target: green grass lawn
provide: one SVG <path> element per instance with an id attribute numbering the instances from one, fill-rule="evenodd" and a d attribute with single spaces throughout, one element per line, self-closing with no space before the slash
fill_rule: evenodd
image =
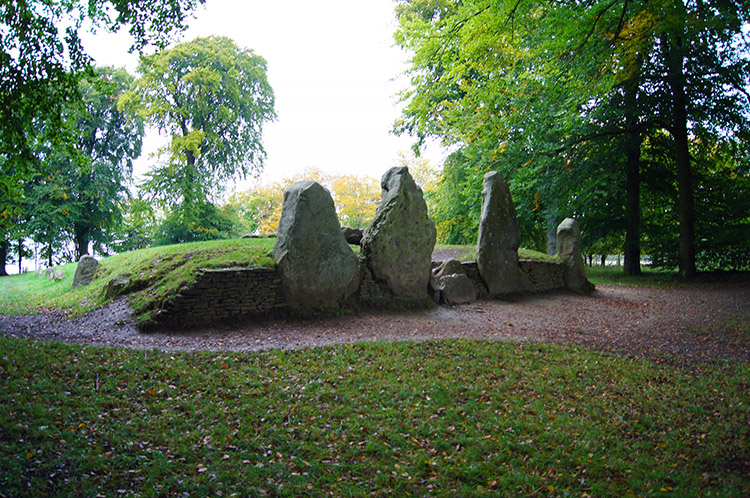
<path id="1" fill-rule="evenodd" d="M 303 351 L 254 353 L 167 353 L 84 347 L 0 337 L 0 496 L 500 496 L 593 497 L 626 496 L 673 497 L 709 496 L 738 497 L 750 496 L 750 365 L 726 363 L 684 369 L 571 348 L 491 342 L 455 341 L 340 346 Z"/>

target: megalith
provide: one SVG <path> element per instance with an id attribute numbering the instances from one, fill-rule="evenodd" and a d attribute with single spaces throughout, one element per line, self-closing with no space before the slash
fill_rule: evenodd
<path id="1" fill-rule="evenodd" d="M 72 288 L 89 285 L 94 279 L 98 266 L 98 261 L 90 255 L 83 255 L 79 260 L 72 284 Z"/>
<path id="2" fill-rule="evenodd" d="M 477 262 L 479 274 L 486 285 L 490 296 L 502 296 L 528 290 L 528 283 L 518 264 L 518 250 L 520 243 L 520 233 L 515 210 L 507 183 L 499 172 L 493 170 L 484 176 L 482 195 L 483 200 L 480 219 L 477 246 Z"/>
<path id="3" fill-rule="evenodd" d="M 431 270 L 431 258 L 436 240 L 436 229 L 427 214 L 427 208 L 422 191 L 416 184 L 408 171 L 408 167 L 394 167 L 387 171 L 381 179 L 382 194 L 381 201 L 373 221 L 364 231 L 361 243 L 363 255 L 374 278 L 383 283 L 397 297 L 409 300 L 426 299 Z"/>
<path id="4" fill-rule="evenodd" d="M 584 262 L 581 253 L 581 235 L 578 223 L 573 218 L 566 218 L 560 224 L 557 229 L 557 246 L 558 254 L 563 260 L 565 264 L 564 281 L 566 287 L 573 290 L 586 293 L 590 293 L 594 290 L 594 286 L 586 279 L 584 268 Z"/>
<path id="5" fill-rule="evenodd" d="M 315 307 L 334 307 L 350 296 L 358 288 L 360 277 L 359 260 L 347 243 L 341 231 L 333 200 L 327 189 L 313 181 L 302 181 L 294 184 L 285 191 L 277 238 L 273 252 L 289 306 L 294 309 L 307 309 Z"/>

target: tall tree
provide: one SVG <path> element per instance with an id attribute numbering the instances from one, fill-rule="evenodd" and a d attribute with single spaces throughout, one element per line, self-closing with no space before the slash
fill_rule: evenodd
<path id="1" fill-rule="evenodd" d="M 74 241 L 77 259 L 88 252 L 92 240 L 101 251 L 111 240 L 114 229 L 122 217 L 120 206 L 127 196 L 127 184 L 132 174 L 132 161 L 140 155 L 144 125 L 137 119 L 131 119 L 117 109 L 118 96 L 129 87 L 134 78 L 124 70 L 108 67 L 95 69 L 95 75 L 81 81 L 82 106 L 74 106 L 69 109 L 65 124 L 67 129 L 68 147 L 60 150 L 51 142 L 38 145 L 40 161 L 27 190 L 30 201 L 28 210 L 33 228 L 31 236 L 50 247 L 61 238 L 62 233 Z"/>
<path id="2" fill-rule="evenodd" d="M 242 177 L 261 170 L 265 154 L 262 143 L 263 124 L 275 118 L 273 92 L 267 80 L 265 59 L 246 49 L 240 49 L 227 37 L 210 37 L 196 39 L 143 58 L 138 68 L 140 76 L 129 92 L 121 98 L 120 107 L 139 114 L 171 137 L 170 143 L 161 152 L 162 164 L 150 172 L 146 188 L 170 206 L 178 208 L 189 218 L 192 207 L 208 201 L 222 188 L 223 182 L 237 176 Z"/>
<path id="3" fill-rule="evenodd" d="M 534 207 L 560 215 L 561 203 L 554 198 L 562 191 L 544 186 L 556 178 L 569 178 L 568 185 L 588 185 L 576 171 L 594 149 L 618 136 L 618 149 L 626 161 L 612 161 L 612 166 L 622 171 L 623 182 L 596 185 L 596 190 L 626 186 L 626 250 L 629 273 L 639 271 L 641 147 L 645 135 L 663 129 L 673 136 L 673 155 L 678 166 L 682 239 L 680 269 L 684 277 L 694 274 L 692 186 L 688 139 L 702 128 L 729 137 L 748 123 L 748 50 L 742 31 L 750 10 L 746 3 L 690 1 L 686 2 L 629 0 L 543 3 L 521 0 L 516 2 L 417 0 L 400 2 L 397 42 L 414 53 L 411 72 L 413 87 L 406 92 L 404 120 L 396 125 L 398 131 L 442 137 L 447 143 L 459 145 L 473 161 L 466 171 L 472 182 L 489 169 L 500 169 L 511 179 L 511 189 L 521 186 L 535 197 Z"/>
<path id="4" fill-rule="evenodd" d="M 149 44 L 164 46 L 169 41 L 171 33 L 184 29 L 186 17 L 202 0 L 24 0 L 0 2 L 0 120 L 0 153 L 23 166 L 34 161 L 33 146 L 38 127 L 35 123 L 40 120 L 62 123 L 66 106 L 80 98 L 79 81 L 81 77 L 91 73 L 91 60 L 81 42 L 80 30 L 101 28 L 114 32 L 125 26 L 133 37 L 133 49 L 139 50 Z M 3 176 L 0 183 L 11 180 Z M 58 126 L 50 126 L 53 133 Z"/>

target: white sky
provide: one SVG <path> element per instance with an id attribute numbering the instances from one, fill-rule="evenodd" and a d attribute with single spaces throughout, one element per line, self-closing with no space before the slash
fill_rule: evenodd
<path id="1" fill-rule="evenodd" d="M 268 64 L 268 77 L 276 98 L 277 121 L 266 125 L 263 136 L 268 158 L 260 180 L 268 182 L 300 172 L 307 167 L 316 167 L 328 172 L 349 173 L 378 177 L 395 164 L 399 152 L 409 152 L 413 139 L 390 134 L 393 123 L 399 116 L 396 93 L 406 87 L 406 78 L 394 81 L 403 72 L 407 55 L 393 45 L 392 36 L 396 25 L 393 0 L 291 0 L 271 1 L 249 0 L 206 0 L 206 5 L 198 8 L 181 42 L 201 36 L 220 35 L 232 38 L 240 48 L 249 48 L 265 58 Z M 99 34 L 84 37 L 85 48 L 100 65 L 125 66 L 133 74 L 137 65 L 137 56 L 126 53 L 131 41 L 126 35 Z M 153 161 L 145 156 L 159 146 L 159 140 L 152 131 L 146 141 L 144 154 L 135 170 L 141 174 Z M 439 147 L 433 146 L 424 154 L 436 164 L 442 162 L 443 154 Z"/>

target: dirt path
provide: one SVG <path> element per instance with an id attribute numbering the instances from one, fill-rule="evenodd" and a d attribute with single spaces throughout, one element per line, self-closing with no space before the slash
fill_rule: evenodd
<path id="1" fill-rule="evenodd" d="M 750 363 L 750 337 L 739 332 L 737 320 L 747 320 L 750 313 L 750 282 L 713 283 L 667 288 L 632 287 L 600 285 L 590 298 L 565 292 L 523 297 L 512 301 L 483 301 L 470 305 L 401 313 L 370 311 L 351 316 L 297 320 L 281 320 L 219 325 L 181 333 L 138 333 L 132 321 L 126 301 L 119 301 L 76 319 L 64 320 L 55 315 L 0 316 L 0 334 L 43 340 L 57 340 L 71 343 L 166 350 L 254 351 L 275 348 L 304 348 L 363 341 L 425 340 L 443 338 L 466 338 L 574 344 L 636 356 L 663 359 L 679 363 L 725 359 Z M 728 318 L 736 325 L 725 325 Z"/>

